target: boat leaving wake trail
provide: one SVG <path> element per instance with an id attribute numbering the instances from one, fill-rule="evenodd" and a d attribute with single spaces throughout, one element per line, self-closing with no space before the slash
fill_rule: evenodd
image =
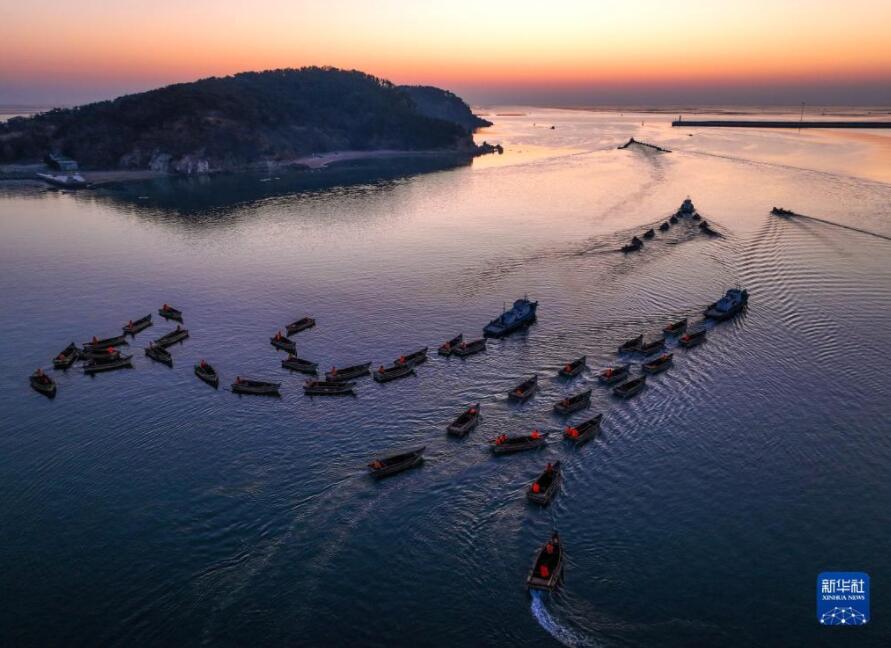
<path id="1" fill-rule="evenodd" d="M 597 646 L 592 641 L 577 631 L 562 625 L 550 614 L 545 605 L 543 592 L 532 590 L 530 593 L 532 598 L 531 607 L 532 614 L 544 630 L 563 645 L 572 648 L 592 647 Z"/>

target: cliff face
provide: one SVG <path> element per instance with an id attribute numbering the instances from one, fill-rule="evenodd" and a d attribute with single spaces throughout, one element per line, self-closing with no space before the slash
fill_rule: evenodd
<path id="1" fill-rule="evenodd" d="M 324 68 L 303 68 L 244 73 L 224 78 L 210 78 L 69 109 L 55 110 L 34 117 L 14 119 L 0 126 L 0 162 L 37 161 L 50 151 L 58 151 L 79 161 L 84 168 L 113 168 L 152 169 L 188 173 L 196 173 L 292 160 L 305 155 L 340 150 L 404 149 L 409 150 L 446 150 L 472 154 L 477 152 L 470 133 L 479 123 L 459 97 L 437 88 L 405 89 L 361 72 Z"/>
<path id="2" fill-rule="evenodd" d="M 459 124 L 471 133 L 479 128 L 491 126 L 492 123 L 473 114 L 468 105 L 458 96 L 446 90 L 431 86 L 398 86 L 400 90 L 408 95 L 420 113 L 426 116 Z"/>

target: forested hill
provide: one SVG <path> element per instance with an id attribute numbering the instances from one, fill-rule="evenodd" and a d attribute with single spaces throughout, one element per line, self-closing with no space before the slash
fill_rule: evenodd
<path id="1" fill-rule="evenodd" d="M 58 109 L 28 118 L 17 118 L 0 125 L 0 162 L 36 161 L 52 150 L 70 156 L 87 168 L 147 168 L 184 172 L 239 168 L 269 161 L 289 161 L 309 154 L 333 151 L 388 149 L 413 150 L 441 149 L 471 154 L 477 152 L 470 131 L 489 122 L 477 121 L 461 98 L 437 88 L 403 88 L 362 72 L 310 67 L 246 73 L 179 84 L 69 109 Z"/>

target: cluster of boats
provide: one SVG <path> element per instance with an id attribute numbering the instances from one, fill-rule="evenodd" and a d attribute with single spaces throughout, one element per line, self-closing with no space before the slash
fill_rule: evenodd
<path id="1" fill-rule="evenodd" d="M 674 225 L 678 223 L 679 219 L 688 218 L 694 221 L 698 221 L 698 226 L 701 232 L 710 236 L 720 236 L 718 232 L 711 228 L 707 221 L 703 220 L 693 205 L 692 200 L 688 197 L 683 202 L 679 209 L 666 221 L 660 224 L 658 228 L 660 232 L 666 232 Z M 640 251 L 644 245 L 643 239 L 653 239 L 655 236 L 655 230 L 651 227 L 640 236 L 633 236 L 629 243 L 622 246 L 619 250 L 624 253 L 628 253 Z"/>

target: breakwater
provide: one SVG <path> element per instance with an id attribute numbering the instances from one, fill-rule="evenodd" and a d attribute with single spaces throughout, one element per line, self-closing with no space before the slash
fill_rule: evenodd
<path id="1" fill-rule="evenodd" d="M 786 120 L 673 120 L 672 127 L 721 127 L 744 128 L 842 128 L 881 129 L 891 128 L 891 120 L 885 121 L 808 121 Z"/>

